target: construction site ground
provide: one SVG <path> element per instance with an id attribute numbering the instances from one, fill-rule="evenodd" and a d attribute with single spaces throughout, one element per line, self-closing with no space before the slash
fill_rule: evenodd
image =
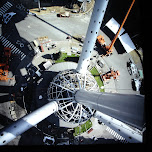
<path id="1" fill-rule="evenodd" d="M 32 13 L 36 13 L 34 14 L 40 15 L 54 13 L 56 14 L 63 13 L 66 11 L 70 12 L 70 15 L 73 16 L 83 15 L 89 13 L 92 9 L 94 5 L 94 0 L 92 0 L 91 3 L 87 3 L 86 6 L 86 11 L 84 12 L 81 11 L 79 12 L 80 7 L 78 5 L 74 5 L 74 8 L 72 9 L 67 8 L 63 6 L 62 7 L 60 6 L 52 6 L 42 7 L 42 9 L 39 13 L 39 8 L 35 8 L 28 10 Z M 75 13 L 72 11 L 76 11 Z"/>
<path id="2" fill-rule="evenodd" d="M 73 46 L 78 48 L 81 53 L 83 47 L 79 45 L 81 43 L 75 38 L 85 36 L 86 34 L 90 18 L 90 14 L 83 15 L 77 16 L 73 16 L 69 18 L 59 18 L 55 15 L 58 11 L 62 11 L 64 9 L 61 7 L 57 7 L 56 13 L 49 13 L 55 8 L 51 7 L 52 8 L 47 8 L 47 11 L 41 11 L 41 14 L 38 14 L 37 8 L 29 11 L 35 13 L 37 12 L 37 16 L 28 15 L 24 16 L 25 13 L 18 10 L 13 11 L 17 13 L 8 25 L 2 29 L 2 36 L 4 37 L 14 45 L 20 49 L 26 56 L 22 61 L 17 55 L 17 52 L 14 53 L 14 56 L 12 56 L 10 76 L 11 76 L 18 81 L 9 82 L 11 81 L 5 82 L 14 86 L 16 92 L 19 91 L 23 83 L 22 79 L 23 77 L 20 71 L 23 67 L 27 67 L 28 64 L 32 62 L 37 68 L 39 63 L 44 61 L 44 58 L 42 58 L 42 55 L 56 53 L 60 50 L 65 50 L 66 53 L 71 54 L 72 49 L 70 48 Z M 127 66 L 127 62 L 131 59 L 136 65 L 139 70 L 143 70 L 141 62 L 137 53 L 133 50 L 129 55 L 127 52 L 123 53 L 118 53 L 118 50 L 114 49 L 113 54 L 108 57 L 101 57 L 100 54 L 102 54 L 100 50 L 96 51 L 93 51 L 92 58 L 90 61 L 90 65 L 89 69 L 96 67 L 99 73 L 105 73 L 109 71 L 112 66 L 116 70 L 120 71 L 119 81 L 115 81 L 114 79 L 110 79 L 109 81 L 104 83 L 104 88 L 105 92 L 117 93 L 134 94 L 138 94 L 141 92 L 134 91 L 132 88 L 131 79 L 134 77 L 128 73 Z M 56 43 L 57 47 L 49 51 L 44 47 L 45 51 L 38 54 L 34 57 L 32 56 L 33 52 L 29 49 L 27 45 L 32 41 L 43 36 L 47 36 L 52 42 Z M 3 120 L 7 120 L 12 122 L 12 115 L 10 115 L 10 105 L 11 103 L 8 97 L 8 101 L 0 103 L 0 113 Z M 114 139 L 109 133 L 107 136 L 106 132 L 102 131 L 103 134 L 100 136 L 98 131 L 94 131 L 89 135 L 84 134 L 84 138 L 89 136 L 90 139 L 93 135 L 97 137 Z M 68 62 L 64 62 L 60 67 L 59 71 L 63 70 L 62 65 L 64 68 L 68 66 L 75 69 L 77 65 L 77 63 L 68 64 Z M 110 44 L 111 40 L 101 29 L 98 34 L 103 35 L 107 44 Z M 61 126 L 65 126 L 67 125 L 72 128 L 73 126 L 66 123 L 67 122 L 60 121 Z M 97 65 L 97 60 L 99 60 L 104 64 L 103 68 Z M 21 47 L 16 43 L 19 39 L 24 45 L 24 47 Z M 0 124 L 0 128 L 2 128 L 10 123 Z M 71 40 L 66 39 L 69 35 L 73 37 Z M 59 67 L 55 63 L 53 68 L 57 70 L 56 67 Z M 23 116 L 24 112 L 22 113 L 19 109 L 20 114 L 17 115 Z M 12 140 L 12 144 L 18 144 L 18 142 L 14 143 Z M 98 126 L 98 129 L 101 129 L 101 126 Z M 2 81 L 0 85 L 3 85 Z M 96 121 L 95 119 L 91 121 Z M 105 129 L 105 126 L 102 128 Z"/>

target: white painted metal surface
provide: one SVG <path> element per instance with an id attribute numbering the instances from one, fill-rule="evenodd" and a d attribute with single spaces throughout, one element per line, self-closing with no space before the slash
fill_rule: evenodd
<path id="1" fill-rule="evenodd" d="M 101 112 L 97 111 L 94 116 L 94 117 L 98 119 L 102 122 L 108 126 L 113 130 L 123 137 L 125 138 L 125 140 L 131 143 L 141 143 L 143 139 L 142 140 L 142 135 L 141 131 L 137 130 L 139 129 L 134 129 L 130 127 L 124 123 L 116 119 L 104 114 Z"/>
<path id="2" fill-rule="evenodd" d="M 104 25 L 106 26 L 115 34 L 118 32 L 120 25 L 113 17 Z M 126 29 L 122 28 L 118 36 L 119 37 L 125 30 Z"/>
<path id="3" fill-rule="evenodd" d="M 26 131 L 37 124 L 37 123 L 41 122 L 41 121 L 57 111 L 58 111 L 58 106 L 57 102 L 53 101 L 45 105 L 31 113 L 20 119 L 15 122 L 10 126 L 0 132 L 0 145 L 5 145 L 9 142 L 14 139 L 18 136 Z"/>
<path id="4" fill-rule="evenodd" d="M 102 23 L 103 19 L 108 3 L 109 0 L 96 0 L 92 15 L 87 32 L 83 47 L 81 55 L 79 59 L 77 70 L 80 74 L 81 73 L 85 74 L 90 61 L 90 59 L 95 43 L 95 42 L 97 38 L 100 27 Z"/>
<path id="5" fill-rule="evenodd" d="M 46 70 L 50 68 L 52 64 L 50 61 L 47 61 L 47 62 L 43 64 L 43 65 Z"/>
<path id="6" fill-rule="evenodd" d="M 128 34 L 129 33 L 124 33 L 126 34 L 121 35 L 119 38 L 120 41 L 127 53 L 128 53 L 136 49 L 135 45 L 134 44 Z"/>

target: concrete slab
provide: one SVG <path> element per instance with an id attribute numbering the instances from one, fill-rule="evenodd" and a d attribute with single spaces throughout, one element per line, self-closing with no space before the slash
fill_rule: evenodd
<path id="1" fill-rule="evenodd" d="M 82 136 L 85 138 L 93 138 L 94 137 L 99 138 L 110 139 L 114 139 L 114 137 L 106 130 L 107 126 L 106 125 L 100 124 L 98 123 L 98 119 L 93 117 L 91 119 L 93 126 L 92 124 L 93 131 L 92 131 L 88 134 L 87 132 L 83 133 L 80 135 L 79 134 L 80 138 Z"/>
<path id="2" fill-rule="evenodd" d="M 71 62 L 61 62 L 63 63 L 58 63 L 53 65 L 49 70 L 49 71 L 53 71 L 57 72 L 66 70 L 71 69 L 76 69 L 77 67 L 77 63 Z"/>
<path id="3" fill-rule="evenodd" d="M 41 15 L 41 18 L 37 18 L 33 16 L 29 16 L 25 18 L 25 19 L 15 24 L 19 33 L 19 35 L 25 39 L 29 42 L 38 37 L 46 35 L 55 41 L 62 41 L 57 47 L 56 49 L 39 54 L 35 57 L 35 62 L 33 59 L 32 63 L 36 66 L 42 62 L 47 60 L 41 57 L 45 54 L 47 53 L 51 54 L 52 53 L 56 53 L 62 48 L 64 48 L 67 53 L 69 53 L 71 46 L 68 40 L 66 40 L 67 35 L 85 35 L 86 33 L 89 21 L 89 15 L 84 17 L 83 16 L 67 18 L 57 18 L 54 14 L 50 16 L 50 14 L 48 15 Z M 99 71 L 106 72 L 108 72 L 109 69 L 112 65 L 115 69 L 120 71 L 120 78 L 118 82 L 113 80 L 110 80 L 109 84 L 105 84 L 105 90 L 108 92 L 116 91 L 120 93 L 131 93 L 135 94 L 138 93 L 132 90 L 131 82 L 131 78 L 132 78 L 129 74 L 126 67 L 126 64 L 130 57 L 129 54 L 125 54 L 119 55 L 115 49 L 114 50 L 113 55 L 108 57 L 100 58 L 101 57 L 97 58 L 99 59 L 106 65 L 102 68 L 98 67 Z M 107 131 L 106 133 L 106 126 L 100 126 L 97 121 L 96 119 L 90 118 L 93 122 L 93 126 L 94 130 L 88 135 L 87 133 L 81 134 L 85 137 L 93 138 L 91 136 L 95 135 L 100 138 L 101 137 L 110 139 L 113 138 Z M 77 63 L 71 62 L 65 62 L 61 63 L 55 64 L 48 70 L 53 71 L 58 71 L 56 72 L 62 71 L 66 69 L 76 69 L 77 65 Z M 6 112 L 5 110 L 9 108 L 8 106 L 4 106 L 2 102 L 1 106 L 0 111 L 3 114 L 7 113 Z M 107 44 L 110 44 L 110 39 L 101 31 L 100 31 L 104 36 Z M 73 125 L 69 126 L 69 123 L 62 122 L 62 119 L 60 122 L 62 126 L 66 126 L 71 127 Z M 96 65 L 95 60 L 95 59 L 89 63 L 92 65 Z M 23 116 L 20 112 L 18 115 Z M 10 115 L 8 112 L 6 115 Z M 25 71 L 22 73 L 25 74 Z M 78 47 L 77 44 L 76 47 Z M 9 110 L 6 111 L 9 112 Z M 80 49 L 81 51 L 81 46 Z"/>

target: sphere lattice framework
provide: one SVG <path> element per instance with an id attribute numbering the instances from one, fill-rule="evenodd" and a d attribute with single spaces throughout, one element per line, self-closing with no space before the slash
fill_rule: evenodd
<path id="1" fill-rule="evenodd" d="M 59 73 L 53 80 L 50 84 L 47 93 L 49 101 L 50 100 L 55 99 L 58 103 L 59 109 L 57 113 L 56 114 L 62 119 L 67 122 L 76 123 L 81 123 L 91 118 L 95 111 L 94 110 L 90 108 L 85 106 L 78 103 L 74 100 L 74 95 L 77 90 L 82 89 L 89 91 L 92 91 L 99 92 L 99 88 L 97 83 L 96 81 L 89 71 L 88 70 L 85 76 L 84 74 L 84 76 L 74 70 L 66 70 L 64 71 Z"/>

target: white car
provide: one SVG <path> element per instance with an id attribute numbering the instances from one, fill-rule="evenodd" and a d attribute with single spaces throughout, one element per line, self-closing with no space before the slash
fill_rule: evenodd
<path id="1" fill-rule="evenodd" d="M 139 90 L 141 86 L 141 81 L 138 79 L 132 79 L 133 88 L 134 86 L 137 92 L 138 90 L 139 92 Z"/>

